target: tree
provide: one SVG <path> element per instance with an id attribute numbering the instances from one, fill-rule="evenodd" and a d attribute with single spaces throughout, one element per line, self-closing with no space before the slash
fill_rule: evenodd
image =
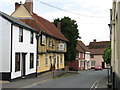
<path id="1" fill-rule="evenodd" d="M 67 17 L 65 17 L 63 18 L 60 19 L 60 18 L 55 19 L 53 23 L 57 26 L 57 22 L 60 22 L 61 24 L 61 31 L 65 37 L 69 40 L 67 47 L 67 51 L 68 50 L 65 56 L 66 58 L 66 60 L 71 61 L 71 62 L 75 60 L 76 56 L 76 51 L 77 39 L 81 37 L 79 37 L 78 28 L 77 30 L 78 26 L 75 20 L 71 20 L 71 18 Z"/>
<path id="2" fill-rule="evenodd" d="M 103 56 L 103 58 L 106 63 L 106 64 L 110 64 L 111 62 L 111 50 L 110 45 L 109 47 L 105 49 Z"/>

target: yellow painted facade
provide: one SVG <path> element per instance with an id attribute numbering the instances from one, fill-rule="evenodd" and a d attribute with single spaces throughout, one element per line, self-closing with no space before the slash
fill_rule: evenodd
<path id="1" fill-rule="evenodd" d="M 66 45 L 65 45 L 65 49 L 60 51 L 58 47 L 59 47 L 59 43 L 61 43 L 61 42 L 65 44 L 67 43 L 61 41 L 59 40 L 54 39 L 56 38 L 46 37 L 45 44 L 43 45 L 41 45 L 41 37 L 39 37 L 38 44 L 38 54 L 39 52 L 38 57 L 39 57 L 38 60 L 38 66 L 37 71 L 38 73 L 50 70 L 51 66 L 52 63 L 52 66 L 55 65 L 55 69 L 60 69 L 64 68 L 64 52 L 66 52 Z M 52 41 L 53 45 L 51 43 Z"/>
<path id="2" fill-rule="evenodd" d="M 28 11 L 26 9 L 22 3 L 17 9 L 18 10 L 16 10 L 10 15 L 16 18 L 32 18 L 32 17 Z"/>

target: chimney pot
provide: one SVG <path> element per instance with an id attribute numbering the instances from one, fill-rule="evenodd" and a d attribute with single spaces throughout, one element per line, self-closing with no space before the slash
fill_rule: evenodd
<path id="1" fill-rule="evenodd" d="M 20 5 L 17 1 L 15 4 L 15 11 Z"/>
<path id="2" fill-rule="evenodd" d="M 94 39 L 93 42 L 96 42 L 96 39 Z"/>

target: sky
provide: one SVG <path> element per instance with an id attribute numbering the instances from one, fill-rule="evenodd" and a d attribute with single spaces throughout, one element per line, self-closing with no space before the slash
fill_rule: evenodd
<path id="1" fill-rule="evenodd" d="M 62 17 L 67 16 L 76 21 L 78 25 L 79 35 L 81 37 L 80 41 L 81 40 L 87 45 L 95 39 L 98 41 L 108 41 L 110 40 L 109 36 L 110 32 L 108 25 L 110 22 L 110 10 L 112 7 L 112 0 L 33 0 L 33 11 L 39 15 L 40 16 L 50 21 L 51 23 L 54 19 L 59 18 L 64 18 Z M 19 2 L 22 1 L 23 4 L 25 1 L 26 0 L 0 0 L 0 11 L 7 13 L 9 15 L 13 13 L 15 9 L 15 2 Z M 57 9 L 44 4 L 40 2 L 41 1 L 48 4 L 52 5 L 52 6 L 72 12 L 72 13 L 67 12 L 60 10 Z"/>

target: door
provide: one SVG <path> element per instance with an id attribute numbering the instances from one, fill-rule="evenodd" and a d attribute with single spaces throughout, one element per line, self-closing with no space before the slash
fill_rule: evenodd
<path id="1" fill-rule="evenodd" d="M 57 69 L 59 69 L 59 56 L 57 56 Z"/>
<path id="2" fill-rule="evenodd" d="M 22 77 L 25 76 L 25 72 L 26 68 L 25 66 L 26 62 L 25 64 L 26 58 L 26 53 L 22 53 L 22 62 L 21 73 Z"/>

